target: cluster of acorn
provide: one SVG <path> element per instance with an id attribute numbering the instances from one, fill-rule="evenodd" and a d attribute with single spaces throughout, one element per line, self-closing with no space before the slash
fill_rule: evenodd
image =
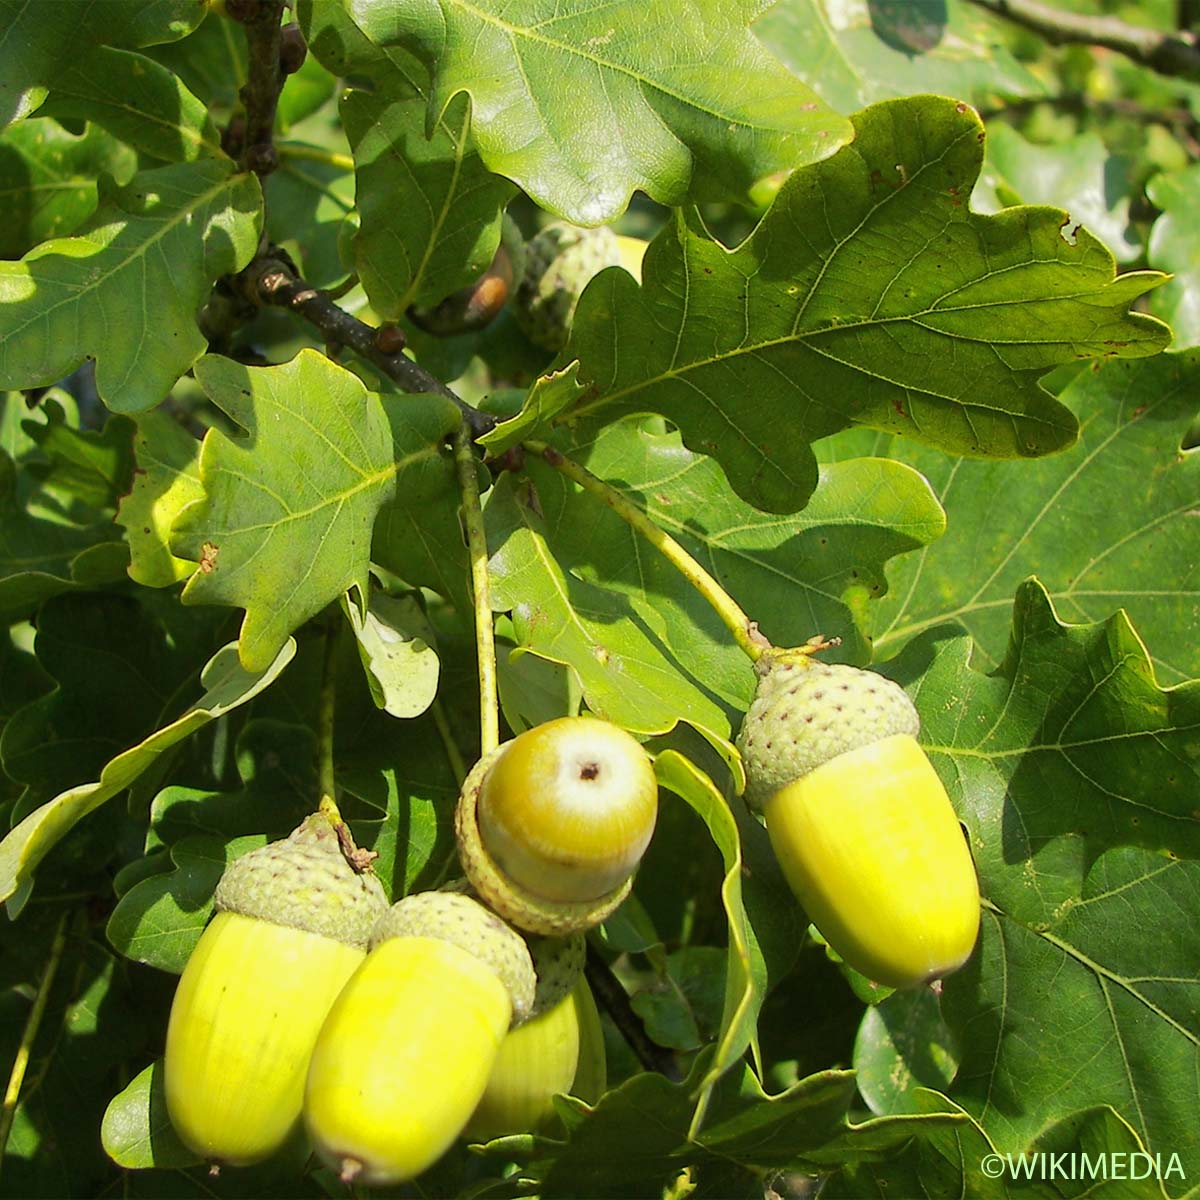
<path id="1" fill-rule="evenodd" d="M 603 720 L 583 717 L 546 722 L 483 756 L 463 784 L 455 820 L 465 889 L 410 895 L 388 908 L 381 887 L 337 817 L 318 811 L 287 838 L 232 862 L 215 895 L 218 914 L 203 935 L 181 979 L 168 1028 L 165 1077 L 169 1113 L 182 1140 L 209 1161 L 243 1165 L 266 1157 L 280 1147 L 301 1116 L 317 1152 L 347 1179 L 382 1185 L 412 1178 L 434 1163 L 460 1135 L 481 1139 L 535 1128 L 551 1114 L 553 1095 L 568 1092 L 593 1100 L 605 1089 L 599 1020 L 583 976 L 583 931 L 605 919 L 626 897 L 657 818 L 657 789 L 651 759 L 630 735 Z M 873 672 L 813 660 L 816 643 L 764 652 L 756 665 L 758 685 L 737 740 L 747 773 L 747 801 L 762 814 L 781 868 L 812 921 L 844 961 L 876 982 L 902 988 L 928 982 L 958 969 L 973 952 L 981 910 L 973 861 L 947 794 L 917 740 L 918 714 L 901 687 Z"/>
<path id="2" fill-rule="evenodd" d="M 459 1136 L 481 1139 L 537 1128 L 552 1112 L 552 1096 L 564 1092 L 595 1100 L 605 1087 L 599 1017 L 583 976 L 584 930 L 602 920 L 623 900 L 656 824 L 657 788 L 651 761 L 633 737 L 605 721 L 583 717 L 554 720 L 520 735 L 480 760 L 464 783 L 455 822 L 466 879 L 459 890 L 416 893 L 388 907 L 382 887 L 335 812 L 317 811 L 288 837 L 231 862 L 216 891 L 217 914 L 200 939 L 178 986 L 168 1027 L 164 1074 L 168 1113 L 182 1141 L 209 1162 L 246 1166 L 278 1151 L 301 1118 L 316 1151 L 347 1180 L 384 1185 L 411 1179 L 433 1164 Z"/>

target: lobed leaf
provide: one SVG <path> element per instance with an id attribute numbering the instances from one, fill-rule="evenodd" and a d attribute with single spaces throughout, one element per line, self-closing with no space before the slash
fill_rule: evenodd
<path id="1" fill-rule="evenodd" d="M 197 364 L 196 376 L 212 400 L 250 435 L 237 441 L 214 429 L 205 438 L 199 469 L 205 497 L 184 509 L 175 522 L 171 550 L 200 564 L 183 591 L 184 603 L 237 605 L 246 609 L 238 652 L 248 671 L 262 670 L 274 659 L 292 631 L 354 585 L 366 596 L 372 529 L 379 509 L 431 460 L 439 459 L 442 441 L 458 422 L 458 411 L 442 397 L 408 397 L 388 408 L 353 375 L 314 350 L 304 350 L 288 364 L 254 369 L 214 355 Z"/>
<path id="2" fill-rule="evenodd" d="M 1196 411 L 1195 393 L 1200 381 L 1200 354 L 1194 351 L 1138 363 L 1113 362 L 1078 375 L 1059 397 L 1080 421 L 1080 443 L 1066 454 L 1035 463 L 987 463 L 947 458 L 907 443 L 858 434 L 833 440 L 827 452 L 831 455 L 877 453 L 898 457 L 924 473 L 952 517 L 946 536 L 895 565 L 890 593 L 877 605 L 876 652 L 887 657 L 912 636 L 944 622 L 957 621 L 973 636 L 978 664 L 999 663 L 1008 637 L 1012 593 L 1022 579 L 1035 572 L 1059 611 L 1071 621 L 1103 620 L 1119 606 L 1128 612 L 1148 645 L 1158 677 L 1172 684 L 1200 675 L 1200 525 L 1195 500 L 1200 491 L 1200 455 L 1179 448 Z"/>
<path id="3" fill-rule="evenodd" d="M 432 76 L 426 122 L 431 131 L 460 93 L 471 96 L 472 136 L 487 169 L 514 180 L 537 204 L 579 225 L 599 225 L 622 213 L 637 188 L 666 206 L 718 189 L 741 196 L 755 180 L 776 170 L 825 157 L 850 137 L 849 125 L 771 57 L 747 27 L 758 5 L 698 5 L 690 0 L 620 0 L 563 7 L 554 0 L 467 3 L 462 0 L 347 0 L 347 8 L 359 29 L 383 51 L 403 46 L 424 60 Z"/>
<path id="4" fill-rule="evenodd" d="M 49 88 L 70 65 L 104 45 L 136 48 L 183 38 L 202 21 L 208 10 L 194 0 L 79 0 L 75 3 L 30 4 L 27 0 L 0 0 L 0 78 L 5 81 L 0 93 L 0 128 L 28 116 L 42 104 Z"/>
<path id="5" fill-rule="evenodd" d="M 640 289 L 626 272 L 612 269 L 597 275 L 580 299 L 565 356 L 580 358 L 580 377 L 594 392 L 571 411 L 574 418 L 608 422 L 625 413 L 658 412 L 678 425 L 688 448 L 717 457 L 738 494 L 760 509 L 784 513 L 801 508 L 817 481 L 811 442 L 855 424 L 906 434 L 941 450 L 981 457 L 1014 458 L 1048 454 L 1072 444 L 1077 432 L 1073 417 L 1038 385 L 1038 378 L 1056 364 L 1087 357 L 1152 355 L 1165 346 L 1170 332 L 1156 319 L 1126 311 L 1135 296 L 1163 281 L 1157 273 L 1135 272 L 1115 279 L 1112 255 L 1083 229 L 1072 241 L 1063 236 L 1064 213 L 1050 208 L 1015 208 L 989 217 L 971 212 L 966 205 L 982 159 L 983 125 L 970 107 L 941 97 L 920 97 L 875 105 L 855 116 L 856 140 L 831 160 L 794 172 L 755 231 L 738 249 L 729 252 L 708 237 L 695 215 L 683 215 L 647 249 Z"/>
<path id="6" fill-rule="evenodd" d="M 958 97 L 979 105 L 992 102 L 997 95 L 1016 98 L 1039 97 L 1047 93 L 1047 85 L 1017 58 L 1003 40 L 995 19 L 964 0 L 871 0 L 778 0 L 755 24 L 754 31 L 764 44 L 835 109 L 848 113 L 875 101 L 926 92 Z"/>
<path id="7" fill-rule="evenodd" d="M 236 174 L 231 161 L 213 158 L 141 172 L 124 188 L 101 181 L 101 206 L 83 235 L 43 243 L 18 263 L 0 263 L 0 389 L 48 385 L 68 375 L 88 357 L 96 361 L 96 388 L 107 405 L 118 412 L 136 413 L 159 403 L 206 347 L 194 319 L 214 280 L 247 264 L 257 247 L 261 197 L 255 177 Z"/>
<path id="8" fill-rule="evenodd" d="M 238 663 L 235 645 L 225 646 L 206 664 L 201 681 L 205 691 L 199 701 L 178 718 L 107 762 L 97 781 L 70 788 L 29 814 L 0 843 L 0 900 L 6 900 L 27 882 L 39 862 L 78 821 L 125 788 L 152 765 L 163 752 L 208 723 L 249 700 L 271 684 L 295 654 L 295 643 L 288 639 L 274 660 L 259 672 L 248 672 Z"/>
<path id="9" fill-rule="evenodd" d="M 17 124 L 0 135 L 0 198 L 6 217 L 0 229 L 0 258 L 17 258 L 44 240 L 72 233 L 92 215 L 98 204 L 97 180 L 103 172 L 126 181 L 137 167 L 135 154 L 97 126 L 89 126 L 78 137 L 66 131 L 53 120 L 38 117 Z"/>
<path id="10" fill-rule="evenodd" d="M 1057 620 L 1044 590 L 1031 581 L 1018 591 L 1010 649 L 998 671 L 986 677 L 968 666 L 969 640 L 918 638 L 893 664 L 897 677 L 914 680 L 925 745 L 967 825 L 985 899 L 981 943 L 969 964 L 944 982 L 943 1013 L 963 1055 L 950 1095 L 979 1120 L 1001 1151 L 1023 1152 L 1049 1121 L 1063 1119 L 1103 1096 L 1153 1152 L 1180 1152 L 1189 1175 L 1197 1169 L 1200 1151 L 1193 1136 L 1200 1054 L 1200 983 L 1193 968 L 1200 953 L 1200 926 L 1191 918 L 1200 900 L 1200 824 L 1194 819 L 1200 764 L 1195 749 L 1200 720 L 1200 686 L 1159 690 L 1147 654 L 1122 613 L 1098 625 L 1064 626 Z"/>

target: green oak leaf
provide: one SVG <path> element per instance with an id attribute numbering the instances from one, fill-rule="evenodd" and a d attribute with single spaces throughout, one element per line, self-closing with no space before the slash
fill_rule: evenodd
<path id="1" fill-rule="evenodd" d="M 754 181 L 779 169 L 824 158 L 850 137 L 848 123 L 827 107 L 763 48 L 747 26 L 760 5 L 697 5 L 681 0 L 627 0 L 563 7 L 554 0 L 524 0 L 518 6 L 494 0 L 468 4 L 465 0 L 347 0 L 347 8 L 359 29 L 383 50 L 400 45 L 424 59 L 432 76 L 426 121 L 431 130 L 461 92 L 471 97 L 472 135 L 486 168 L 513 180 L 542 207 L 580 225 L 599 225 L 620 215 L 637 188 L 664 205 L 675 206 L 706 190 L 743 195 Z"/>
<path id="2" fill-rule="evenodd" d="M 168 69 L 145 55 L 101 46 L 78 59 L 60 73 L 41 112 L 58 119 L 92 121 L 140 153 L 172 164 L 207 157 L 224 158 L 218 131 L 204 104 Z"/>
<path id="3" fill-rule="evenodd" d="M 675 568 L 603 503 L 532 454 L 522 470 L 527 483 L 502 482 L 489 503 L 494 605 L 511 610 L 520 646 L 575 669 L 591 707 L 646 733 L 664 731 L 678 718 L 707 723 L 708 733 L 723 739 L 731 728 L 729 715 L 717 722 L 705 698 L 712 697 L 729 712 L 745 711 L 755 679 L 744 655 L 709 606 Z M 869 656 L 870 605 L 887 589 L 883 566 L 891 557 L 921 548 L 942 533 L 945 517 L 921 475 L 900 464 L 865 458 L 822 469 L 817 488 L 804 512 L 789 519 L 763 514 L 735 496 L 716 462 L 684 449 L 677 434 L 658 433 L 633 417 L 607 427 L 593 442 L 573 447 L 561 436 L 556 447 L 608 483 L 691 553 L 776 644 L 799 644 L 818 632 L 843 638 L 845 656 L 861 661 Z"/>
<path id="4" fill-rule="evenodd" d="M 1163 1156 L 1161 1178 L 1155 1173 L 1153 1164 L 1129 1156 L 1146 1154 L 1136 1132 L 1109 1106 L 1094 1106 L 1049 1125 L 1024 1158 L 1009 1151 L 1001 1155 L 982 1127 L 973 1119 L 949 1128 L 931 1128 L 899 1153 L 878 1162 L 865 1161 L 846 1165 L 824 1182 L 821 1194 L 833 1200 L 941 1200 L 948 1196 L 968 1196 L 973 1200 L 1007 1200 L 1012 1197 L 1046 1200 L 1081 1200 L 1088 1196 L 1137 1197 L 1141 1200 L 1164 1200 L 1166 1183 L 1182 1184 L 1182 1163 Z M 913 1094 L 917 1112 L 970 1116 L 951 1100 L 935 1091 L 917 1088 Z"/>
<path id="5" fill-rule="evenodd" d="M 88 356 L 96 360 L 96 385 L 102 399 L 114 411 L 135 413 L 159 403 L 205 348 L 194 318 L 216 278 L 245 266 L 257 248 L 261 196 L 254 176 L 237 173 L 229 160 L 205 159 L 141 172 L 124 188 L 101 181 L 101 205 L 84 234 L 43 243 L 18 263 L 0 263 L 0 388 L 47 385 L 67 376 Z"/>
<path id="6" fill-rule="evenodd" d="M 471 121 L 465 97 L 452 102 L 426 137 L 423 69 L 414 61 L 412 86 L 404 91 L 375 94 L 354 90 L 344 94 L 339 107 L 355 160 L 360 227 L 354 237 L 355 265 L 374 310 L 383 318 L 396 319 L 412 304 L 433 304 L 473 281 L 488 267 L 499 243 L 502 210 L 515 191 L 510 183 L 485 169 L 470 136 Z"/>
<path id="7" fill-rule="evenodd" d="M 725 871 L 720 893 L 728 924 L 729 943 L 725 958 L 724 995 L 713 1053 L 701 1082 L 693 1120 L 696 1127 L 702 1125 L 717 1081 L 743 1054 L 756 1037 L 756 1023 L 766 991 L 767 967 L 757 939 L 746 913 L 743 897 L 743 859 L 737 824 L 726 800 L 704 773 L 677 751 L 667 750 L 655 757 L 655 769 L 660 785 L 681 796 L 704 822 L 720 852 Z"/>
<path id="8" fill-rule="evenodd" d="M 414 718 L 427 710 L 436 695 L 439 675 L 439 663 L 434 632 L 419 603 L 413 596 L 391 597 L 373 588 L 364 611 L 355 592 L 347 593 L 342 600 L 342 608 L 354 633 L 363 667 L 375 703 L 395 718 Z"/>
<path id="9" fill-rule="evenodd" d="M 527 439 L 545 436 L 556 416 L 579 400 L 586 389 L 578 380 L 578 362 L 573 362 L 561 370 L 550 372 L 539 377 L 530 389 L 518 414 L 500 422 L 491 430 L 478 439 L 492 458 L 498 458 L 508 449 Z"/>
<path id="10" fill-rule="evenodd" d="M 38 863 L 81 819 L 127 787 L 154 764 L 164 752 L 210 722 L 251 699 L 272 683 L 295 654 L 295 643 L 288 638 L 275 659 L 259 672 L 246 671 L 239 663 L 235 644 L 224 647 L 207 663 L 200 678 L 205 693 L 184 714 L 108 761 L 96 781 L 71 787 L 29 814 L 0 843 L 0 900 L 6 900 L 27 883 Z"/>
<path id="11" fill-rule="evenodd" d="M 213 428 L 206 436 L 201 453 L 200 474 L 205 497 L 183 509 L 174 524 L 172 551 L 200 564 L 182 592 L 185 604 L 233 604 L 246 609 L 238 651 L 246 671 L 262 671 L 273 661 L 291 632 L 355 585 L 366 596 L 372 532 L 378 510 L 432 461 L 440 461 L 442 441 L 458 422 L 458 410 L 445 398 L 404 396 L 385 404 L 355 376 L 314 350 L 305 349 L 291 363 L 255 369 L 216 355 L 200 360 L 194 374 L 214 402 L 247 432 L 248 438 L 234 439 Z"/>
<path id="12" fill-rule="evenodd" d="M 96 125 L 89 125 L 81 135 L 72 135 L 52 120 L 38 116 L 11 127 L 0 136 L 0 202 L 6 217 L 0 228 L 0 258 L 16 259 L 44 240 L 70 234 L 92 215 L 98 204 L 97 179 L 104 172 L 126 182 L 136 169 L 136 155 Z"/>
<path id="13" fill-rule="evenodd" d="M 1164 347 L 1170 333 L 1160 321 L 1126 311 L 1135 296 L 1163 281 L 1156 272 L 1136 272 L 1116 278 L 1110 252 L 1083 229 L 1067 241 L 1060 209 L 1016 207 L 994 215 L 973 214 L 966 205 L 982 159 L 983 124 L 967 105 L 936 96 L 877 103 L 855 116 L 857 140 L 828 161 L 793 172 L 753 235 L 731 252 L 709 238 L 694 214 L 682 214 L 649 245 L 640 288 L 624 270 L 610 269 L 595 277 L 580 299 L 564 359 L 576 357 L 593 392 L 570 411 L 573 417 L 608 422 L 628 412 L 658 412 L 678 425 L 689 448 L 716 456 L 740 495 L 763 510 L 786 512 L 800 508 L 816 482 L 811 442 L 854 424 L 906 434 L 941 450 L 981 457 L 1030 457 L 1061 450 L 1076 439 L 1075 420 L 1037 382 L 1054 365 L 1087 357 L 1151 355 Z"/>
<path id="14" fill-rule="evenodd" d="M 0 450 L 0 616 L 8 623 L 28 616 L 44 600 L 60 594 L 119 579 L 125 571 L 126 552 L 114 538 L 112 522 L 103 519 L 90 524 L 79 525 L 33 513 L 17 499 L 18 472 L 9 455 Z"/>
<path id="15" fill-rule="evenodd" d="M 183 38 L 202 21 L 208 9 L 194 0 L 77 0 L 72 3 L 31 3 L 27 0 L 0 0 L 0 112 L 0 128 L 30 115 L 44 102 L 48 88 L 56 82 L 60 74 L 104 45 L 136 48 Z"/>
<path id="16" fill-rule="evenodd" d="M 1154 177 L 1147 186 L 1147 194 L 1162 212 L 1151 229 L 1148 247 L 1148 259 L 1152 266 L 1173 273 L 1173 278 L 1149 298 L 1151 311 L 1171 323 L 1177 348 L 1200 346 L 1200 237 L 1191 216 L 1200 204 L 1200 164 L 1194 164 L 1184 170 Z"/>
<path id="17" fill-rule="evenodd" d="M 570 573 L 556 555 L 552 542 L 556 513 L 547 521 L 532 485 L 504 476 L 491 493 L 485 513 L 492 556 L 489 563 L 494 610 L 510 612 L 520 654 L 530 652 L 574 668 L 591 711 L 627 729 L 648 734 L 664 733 L 684 720 L 701 732 L 737 770 L 737 756 L 730 742 L 730 722 L 727 713 L 695 678 L 684 674 L 657 637 L 621 597 Z"/>
<path id="18" fill-rule="evenodd" d="M 729 1071 L 715 1086 L 704 1125 L 692 1127 L 695 1084 L 707 1070 L 706 1055 L 700 1056 L 690 1079 L 675 1085 L 657 1074 L 641 1074 L 605 1094 L 593 1109 L 573 1116 L 567 1144 L 549 1143 L 553 1156 L 530 1164 L 541 1182 L 537 1194 L 562 1200 L 658 1195 L 683 1167 L 692 1166 L 692 1181 L 704 1195 L 723 1195 L 721 1189 L 707 1190 L 708 1180 L 717 1181 L 731 1160 L 757 1170 L 803 1169 L 813 1164 L 874 1158 L 898 1149 L 915 1136 L 941 1129 L 950 1132 L 965 1121 L 961 1113 L 877 1118 L 853 1125 L 846 1117 L 853 1094 L 853 1072 L 832 1070 L 808 1077 L 779 1095 L 767 1096 L 747 1066 Z"/>
<path id="19" fill-rule="evenodd" d="M 265 845 L 268 839 L 262 833 L 231 839 L 201 835 L 185 835 L 170 850 L 172 869 L 152 875 L 127 890 L 111 913 L 106 928 L 107 937 L 115 949 L 128 958 L 177 975 L 182 973 L 214 910 L 213 895 L 227 865 L 241 855 Z"/>
<path id="20" fill-rule="evenodd" d="M 967 827 L 985 901 L 980 942 L 968 965 L 944 981 L 941 1010 L 962 1057 L 949 1095 L 980 1121 L 1000 1151 L 1023 1152 L 1048 1123 L 1098 1102 L 1111 1104 L 1154 1152 L 1180 1152 L 1189 1176 L 1200 1170 L 1194 1115 L 1200 1102 L 1200 1025 L 1198 1021 L 1200 929 L 1193 917 L 1200 902 L 1200 832 L 1195 799 L 1200 778 L 1200 683 L 1160 690 L 1144 647 L 1122 613 L 1095 625 L 1060 625 L 1044 590 L 1031 580 L 1018 590 L 1008 654 L 991 676 L 971 668 L 971 640 L 931 630 L 889 664 L 889 673 L 909 686 L 922 718 L 921 739 Z"/>
<path id="21" fill-rule="evenodd" d="M 922 1088 L 946 1089 L 952 1081 L 958 1065 L 958 1056 L 941 1016 L 938 997 L 932 990 L 922 989 L 911 994 L 894 993 L 867 1008 L 856 1036 L 853 1061 L 860 1093 L 872 1111 L 878 1114 L 920 1111 L 919 1094 Z"/>
<path id="22" fill-rule="evenodd" d="M 344 226 L 354 207 L 354 173 L 346 156 L 320 147 L 294 142 L 276 142 L 280 165 L 264 182 L 264 198 L 268 234 L 275 244 L 287 250 L 299 266 L 305 281 L 318 288 L 331 288 L 344 283 L 351 268 L 343 264 L 339 244 Z"/>
<path id="23" fill-rule="evenodd" d="M 1049 204 L 1067 210 L 1071 221 L 1067 231 L 1072 237 L 1080 227 L 1086 228 L 1107 246 L 1119 263 L 1138 259 L 1142 249 L 1129 225 L 1130 188 L 1113 184 L 1114 161 L 1098 133 L 1088 132 L 1052 146 L 1038 146 L 1024 138 L 1012 127 L 999 122 L 988 131 L 987 166 L 997 177 L 992 180 L 1005 204 Z M 1109 200 L 1115 190 L 1119 198 Z"/>
<path id="24" fill-rule="evenodd" d="M 892 568 L 890 593 L 876 606 L 876 650 L 885 657 L 918 632 L 947 621 L 957 621 L 972 634 L 978 663 L 995 664 L 1002 658 L 1008 635 L 1012 592 L 1023 578 L 1034 572 L 1066 619 L 1095 622 L 1122 606 L 1131 615 L 1164 683 L 1182 682 L 1200 674 L 1200 524 L 1194 515 L 1200 487 L 1200 453 L 1180 451 L 1180 443 L 1196 413 L 1196 391 L 1200 383 L 1200 350 L 1138 363 L 1110 362 L 1097 371 L 1082 371 L 1059 397 L 1080 421 L 1081 441 L 1066 454 L 1034 463 L 988 463 L 948 458 L 901 441 L 860 433 L 839 436 L 828 444 L 828 455 L 875 453 L 898 457 L 924 473 L 951 516 L 946 536 Z"/>
<path id="25" fill-rule="evenodd" d="M 1020 63 L 1006 46 L 997 21 L 963 0 L 875 0 L 870 5 L 857 0 L 778 0 L 756 23 L 753 30 L 769 49 L 834 108 L 845 113 L 883 99 L 932 91 L 983 105 L 997 96 L 1020 98 L 1045 95 L 1046 84 Z"/>
<path id="26" fill-rule="evenodd" d="M 203 101 L 210 110 L 230 110 L 239 103 L 238 91 L 247 79 L 247 40 L 233 21 L 224 17 L 214 6 L 209 8 L 198 26 L 185 38 L 144 48 L 142 52 L 166 67 L 179 78 L 190 92 Z"/>
<path id="27" fill-rule="evenodd" d="M 288 836 L 313 809 L 318 792 L 316 771 L 317 751 L 315 735 L 309 727 L 251 715 L 237 737 L 234 760 L 241 788 L 219 791 L 174 784 L 161 789 L 150 804 L 151 833 L 147 844 L 175 845 L 189 835 L 210 835 L 227 840 L 264 832 L 276 837 Z"/>
<path id="28" fill-rule="evenodd" d="M 173 521 L 185 507 L 203 496 L 199 465 L 201 443 L 176 420 L 159 409 L 138 416 L 134 443 L 137 468 L 130 490 L 121 499 L 115 521 L 125 529 L 131 556 L 129 575 L 137 583 L 152 587 L 169 587 L 191 575 L 196 563 L 174 556 L 169 549 L 169 534 Z"/>
<path id="29" fill-rule="evenodd" d="M 158 1059 L 143 1070 L 119 1093 L 111 1100 L 105 1112 L 100 1133 L 104 1150 L 117 1165 L 126 1169 L 177 1168 L 199 1164 L 201 1158 L 186 1147 L 172 1126 L 167 1108 L 162 1059 Z"/>

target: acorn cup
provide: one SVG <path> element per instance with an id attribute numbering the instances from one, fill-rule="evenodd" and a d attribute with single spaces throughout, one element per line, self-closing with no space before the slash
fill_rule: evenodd
<path id="1" fill-rule="evenodd" d="M 972 857 L 944 787 L 916 739 L 920 718 L 902 687 L 871 671 L 814 661 L 811 646 L 766 651 L 757 662 L 758 685 L 736 741 L 747 770 L 746 803 L 763 814 L 774 852 L 790 885 L 815 926 L 847 964 L 878 983 L 900 988 L 931 982 L 961 968 L 973 950 L 981 917 L 978 885 Z"/>
<path id="2" fill-rule="evenodd" d="M 565 717 L 529 729 L 481 759 L 464 780 L 455 817 L 459 854 L 467 878 L 485 903 L 514 925 L 527 932 L 558 937 L 593 927 L 611 914 L 628 895 L 634 873 L 650 841 L 657 816 L 657 784 L 651 760 L 639 743 L 621 728 L 594 717 Z"/>
<path id="3" fill-rule="evenodd" d="M 181 1141 L 213 1164 L 246 1165 L 265 1159 L 282 1146 L 300 1116 L 305 1076 L 319 1029 L 342 986 L 365 958 L 370 931 L 388 903 L 375 874 L 347 860 L 355 851 L 344 826 L 321 811 L 308 817 L 290 836 L 242 856 L 228 865 L 215 891 L 217 914 L 203 933 L 184 970 L 174 998 L 167 1031 L 164 1076 L 167 1110 Z"/>
<path id="4" fill-rule="evenodd" d="M 586 948 L 582 934 L 563 939 L 536 939 L 530 946 L 537 975 L 537 986 L 531 1018 L 505 1036 L 483 1095 L 463 1132 L 470 1140 L 484 1142 L 504 1135 L 542 1130 L 554 1119 L 553 1096 L 572 1093 L 591 1103 L 604 1091 L 606 1079 L 603 1037 L 595 1004 L 583 973 Z"/>
<path id="5" fill-rule="evenodd" d="M 504 1035 L 530 1015 L 535 991 L 534 968 L 524 940 L 478 902 L 457 892 L 411 894 L 392 906 L 376 924 L 369 955 L 339 994 L 320 1032 L 309 1066 L 304 1103 L 305 1123 L 318 1154 L 347 1181 L 386 1186 L 414 1178 L 438 1160 L 460 1134 L 482 1097 Z"/>

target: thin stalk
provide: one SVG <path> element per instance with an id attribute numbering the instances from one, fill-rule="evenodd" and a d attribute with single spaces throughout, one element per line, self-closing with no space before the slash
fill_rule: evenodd
<path id="1" fill-rule="evenodd" d="M 353 171 L 355 167 L 354 159 L 349 155 L 298 143 L 281 142 L 276 144 L 280 159 L 286 161 L 309 161 L 331 166 L 347 171 Z"/>
<path id="2" fill-rule="evenodd" d="M 0 1162 L 1 1166 L 15 1117 L 15 1112 L 35 1041 L 45 1014 L 53 982 L 63 956 L 66 942 L 68 913 L 64 912 L 58 925 L 44 972 L 24 1029 L 11 1071 L 0 1115 Z"/>
<path id="3" fill-rule="evenodd" d="M 464 422 L 455 436 L 455 456 L 458 470 L 470 559 L 479 683 L 481 755 L 485 755 L 499 746 L 499 711 L 495 645 L 488 568 L 488 551 L 470 431 Z"/>
<path id="4" fill-rule="evenodd" d="M 430 712 L 442 741 L 447 759 L 457 784 L 461 787 L 466 777 L 467 769 L 461 753 L 453 735 L 444 706 L 439 698 L 435 697 L 431 705 Z"/>
<path id="5" fill-rule="evenodd" d="M 336 802 L 336 780 L 334 766 L 334 727 L 336 708 L 336 649 L 338 626 L 335 618 L 327 623 L 324 639 L 321 686 L 318 699 L 317 730 L 318 743 L 317 748 L 318 789 L 323 801 L 326 796 L 332 804 Z"/>
<path id="6" fill-rule="evenodd" d="M 539 455 L 551 466 L 601 500 L 673 565 L 709 604 L 732 635 L 736 643 L 753 662 L 771 645 L 759 631 L 756 624 L 689 552 L 619 491 L 549 445 L 538 441 L 526 441 L 527 452 Z"/>

